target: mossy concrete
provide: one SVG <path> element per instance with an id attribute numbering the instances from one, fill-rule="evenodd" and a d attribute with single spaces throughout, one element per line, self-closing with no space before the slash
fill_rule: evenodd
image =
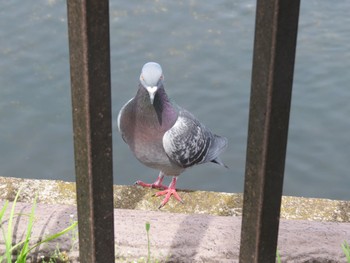
<path id="1" fill-rule="evenodd" d="M 12 201 L 14 198 L 19 188 L 22 188 L 21 194 L 18 201 L 22 202 L 31 203 L 37 193 L 39 203 L 50 204 L 76 205 L 75 183 L 52 180 L 37 180 L 0 177 L 0 199 Z M 173 198 L 160 210 L 174 213 L 193 214 L 203 214 L 225 216 L 240 216 L 242 213 L 242 207 L 243 201 L 242 194 L 185 190 L 179 190 L 179 195 L 183 198 L 184 204 L 180 203 Z M 337 222 L 350 222 L 350 201 L 345 201 L 324 199 L 283 196 L 282 200 L 281 213 L 281 218 L 290 219 Z M 158 207 L 163 197 L 153 197 L 157 190 L 153 189 L 147 189 L 135 186 L 126 186 L 114 185 L 114 207 L 122 209 L 130 209 L 158 211 Z"/>

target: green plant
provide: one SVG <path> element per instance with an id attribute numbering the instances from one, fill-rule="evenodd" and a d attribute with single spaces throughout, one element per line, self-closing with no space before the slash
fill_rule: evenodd
<path id="1" fill-rule="evenodd" d="M 30 215 L 29 216 L 29 221 L 28 223 L 26 237 L 23 243 L 22 248 L 17 258 L 17 262 L 26 262 L 26 260 L 29 250 L 29 243 L 32 231 L 33 224 L 34 220 L 34 215 L 36 207 L 37 199 L 37 194 L 34 199 Z M 12 232 L 11 230 L 11 234 L 12 236 Z"/>
<path id="2" fill-rule="evenodd" d="M 6 259 L 8 263 L 11 263 L 11 258 L 12 252 L 17 246 L 12 247 L 12 222 L 13 222 L 15 206 L 21 190 L 20 188 L 16 195 L 14 201 L 12 205 L 11 211 L 9 216 L 7 232 L 5 235 L 5 231 L 3 228 L 2 230 L 5 243 L 5 255 L 3 256 L 0 257 L 0 262 L 4 261 L 3 260 L 3 257 L 5 256 Z M 9 202 L 5 203 L 4 209 L 2 211 L 2 216 L 3 216 L 6 210 L 8 203 Z"/>
<path id="3" fill-rule="evenodd" d="M 79 249 L 78 244 L 79 240 L 79 236 L 78 229 L 79 228 L 75 227 L 75 229 L 72 229 L 70 237 L 71 242 L 71 246 L 69 251 L 73 251 L 75 248 L 78 249 Z M 75 226 L 77 226 L 77 221 L 73 221 L 74 215 L 71 215 L 70 224 L 71 225 L 75 224 Z"/>
<path id="4" fill-rule="evenodd" d="M 147 234 L 148 248 L 147 263 L 151 262 L 150 261 L 150 255 L 151 257 L 150 248 L 150 241 L 149 237 L 150 223 L 148 222 L 147 221 L 145 225 Z"/>
<path id="5" fill-rule="evenodd" d="M 55 234 L 49 236 L 45 238 L 41 241 L 29 247 L 29 243 L 31 238 L 32 230 L 34 222 L 36 205 L 37 201 L 37 197 L 35 197 L 29 218 L 26 234 L 26 236 L 24 240 L 12 246 L 12 235 L 13 237 L 12 223 L 15 216 L 15 208 L 21 189 L 19 189 L 13 202 L 11 210 L 9 216 L 6 233 L 2 226 L 3 218 L 4 215 L 8 206 L 8 201 L 6 201 L 3 207 L 0 211 L 0 225 L 4 239 L 5 243 L 5 254 L 0 256 L 0 262 L 3 262 L 5 258 L 7 263 L 12 263 L 12 254 L 15 250 L 19 250 L 17 254 L 18 255 L 15 263 L 25 263 L 30 252 L 41 244 L 46 243 L 55 239 L 61 236 L 70 231 L 76 227 L 78 222 L 74 222 L 69 226 L 65 229 Z"/>
<path id="6" fill-rule="evenodd" d="M 350 248 L 348 243 L 346 242 L 348 241 L 344 241 L 343 245 L 342 243 L 341 246 L 343 251 L 346 257 L 348 263 L 350 263 Z"/>
<path id="7" fill-rule="evenodd" d="M 56 248 L 53 254 L 47 259 L 44 258 L 46 257 L 41 257 L 43 258 L 41 262 L 40 260 L 40 263 L 58 263 L 69 262 L 69 259 L 67 253 L 65 251 L 61 251 L 58 244 L 57 244 Z"/>
<path id="8" fill-rule="evenodd" d="M 281 263 L 281 260 L 280 255 L 278 250 L 277 248 L 276 254 L 277 262 L 280 263 Z"/>
<path id="9" fill-rule="evenodd" d="M 6 210 L 8 205 L 8 201 L 6 201 L 3 207 L 0 212 L 0 227 L 2 224 L 2 219 L 4 214 Z"/>

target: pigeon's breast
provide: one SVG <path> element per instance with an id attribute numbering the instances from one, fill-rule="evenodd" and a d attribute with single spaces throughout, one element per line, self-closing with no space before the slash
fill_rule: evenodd
<path id="1" fill-rule="evenodd" d="M 152 106 L 147 108 L 138 108 L 133 99 L 124 108 L 119 120 L 120 130 L 125 141 L 129 146 L 134 155 L 140 162 L 149 167 L 164 171 L 165 173 L 172 174 L 176 174 L 181 168 L 170 160 L 165 151 L 163 145 L 163 136 L 167 129 L 164 124 L 162 126 L 159 122 L 159 119 L 156 112 Z"/>

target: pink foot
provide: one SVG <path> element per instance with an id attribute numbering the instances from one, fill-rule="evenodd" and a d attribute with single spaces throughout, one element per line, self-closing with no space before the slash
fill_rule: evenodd
<path id="1" fill-rule="evenodd" d="M 134 183 L 137 185 L 141 185 L 139 186 L 146 187 L 160 189 L 167 189 L 168 187 L 164 185 L 160 184 L 162 183 L 157 183 L 157 180 L 156 182 L 151 184 L 145 183 L 139 180 Z"/>
<path id="2" fill-rule="evenodd" d="M 179 195 L 177 194 L 176 189 L 176 184 L 177 178 L 178 177 L 174 176 L 168 188 L 163 191 L 158 192 L 154 195 L 158 197 L 159 196 L 165 195 L 165 197 L 162 202 L 158 208 L 159 209 L 165 205 L 169 200 L 172 195 L 180 202 L 183 203 L 183 202 Z"/>
<path id="3" fill-rule="evenodd" d="M 172 188 L 168 188 L 168 189 L 156 193 L 155 196 L 160 196 L 165 195 L 165 197 L 162 202 L 158 208 L 159 209 L 163 207 L 169 200 L 172 194 L 179 202 L 183 203 L 182 199 L 180 197 L 176 191 L 176 189 Z"/>
<path id="4" fill-rule="evenodd" d="M 137 185 L 141 185 L 139 186 L 145 187 L 161 189 L 167 189 L 168 187 L 163 185 L 162 182 L 164 178 L 164 175 L 161 171 L 157 179 L 154 183 L 150 184 L 145 183 L 139 180 L 134 183 Z"/>

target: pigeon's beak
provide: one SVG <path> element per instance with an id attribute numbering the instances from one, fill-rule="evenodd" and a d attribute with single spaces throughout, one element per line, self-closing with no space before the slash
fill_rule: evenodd
<path id="1" fill-rule="evenodd" d="M 150 98 L 151 104 L 153 104 L 154 98 L 156 93 L 158 89 L 158 87 L 156 86 L 150 86 L 146 87 L 146 88 L 149 94 Z"/>

